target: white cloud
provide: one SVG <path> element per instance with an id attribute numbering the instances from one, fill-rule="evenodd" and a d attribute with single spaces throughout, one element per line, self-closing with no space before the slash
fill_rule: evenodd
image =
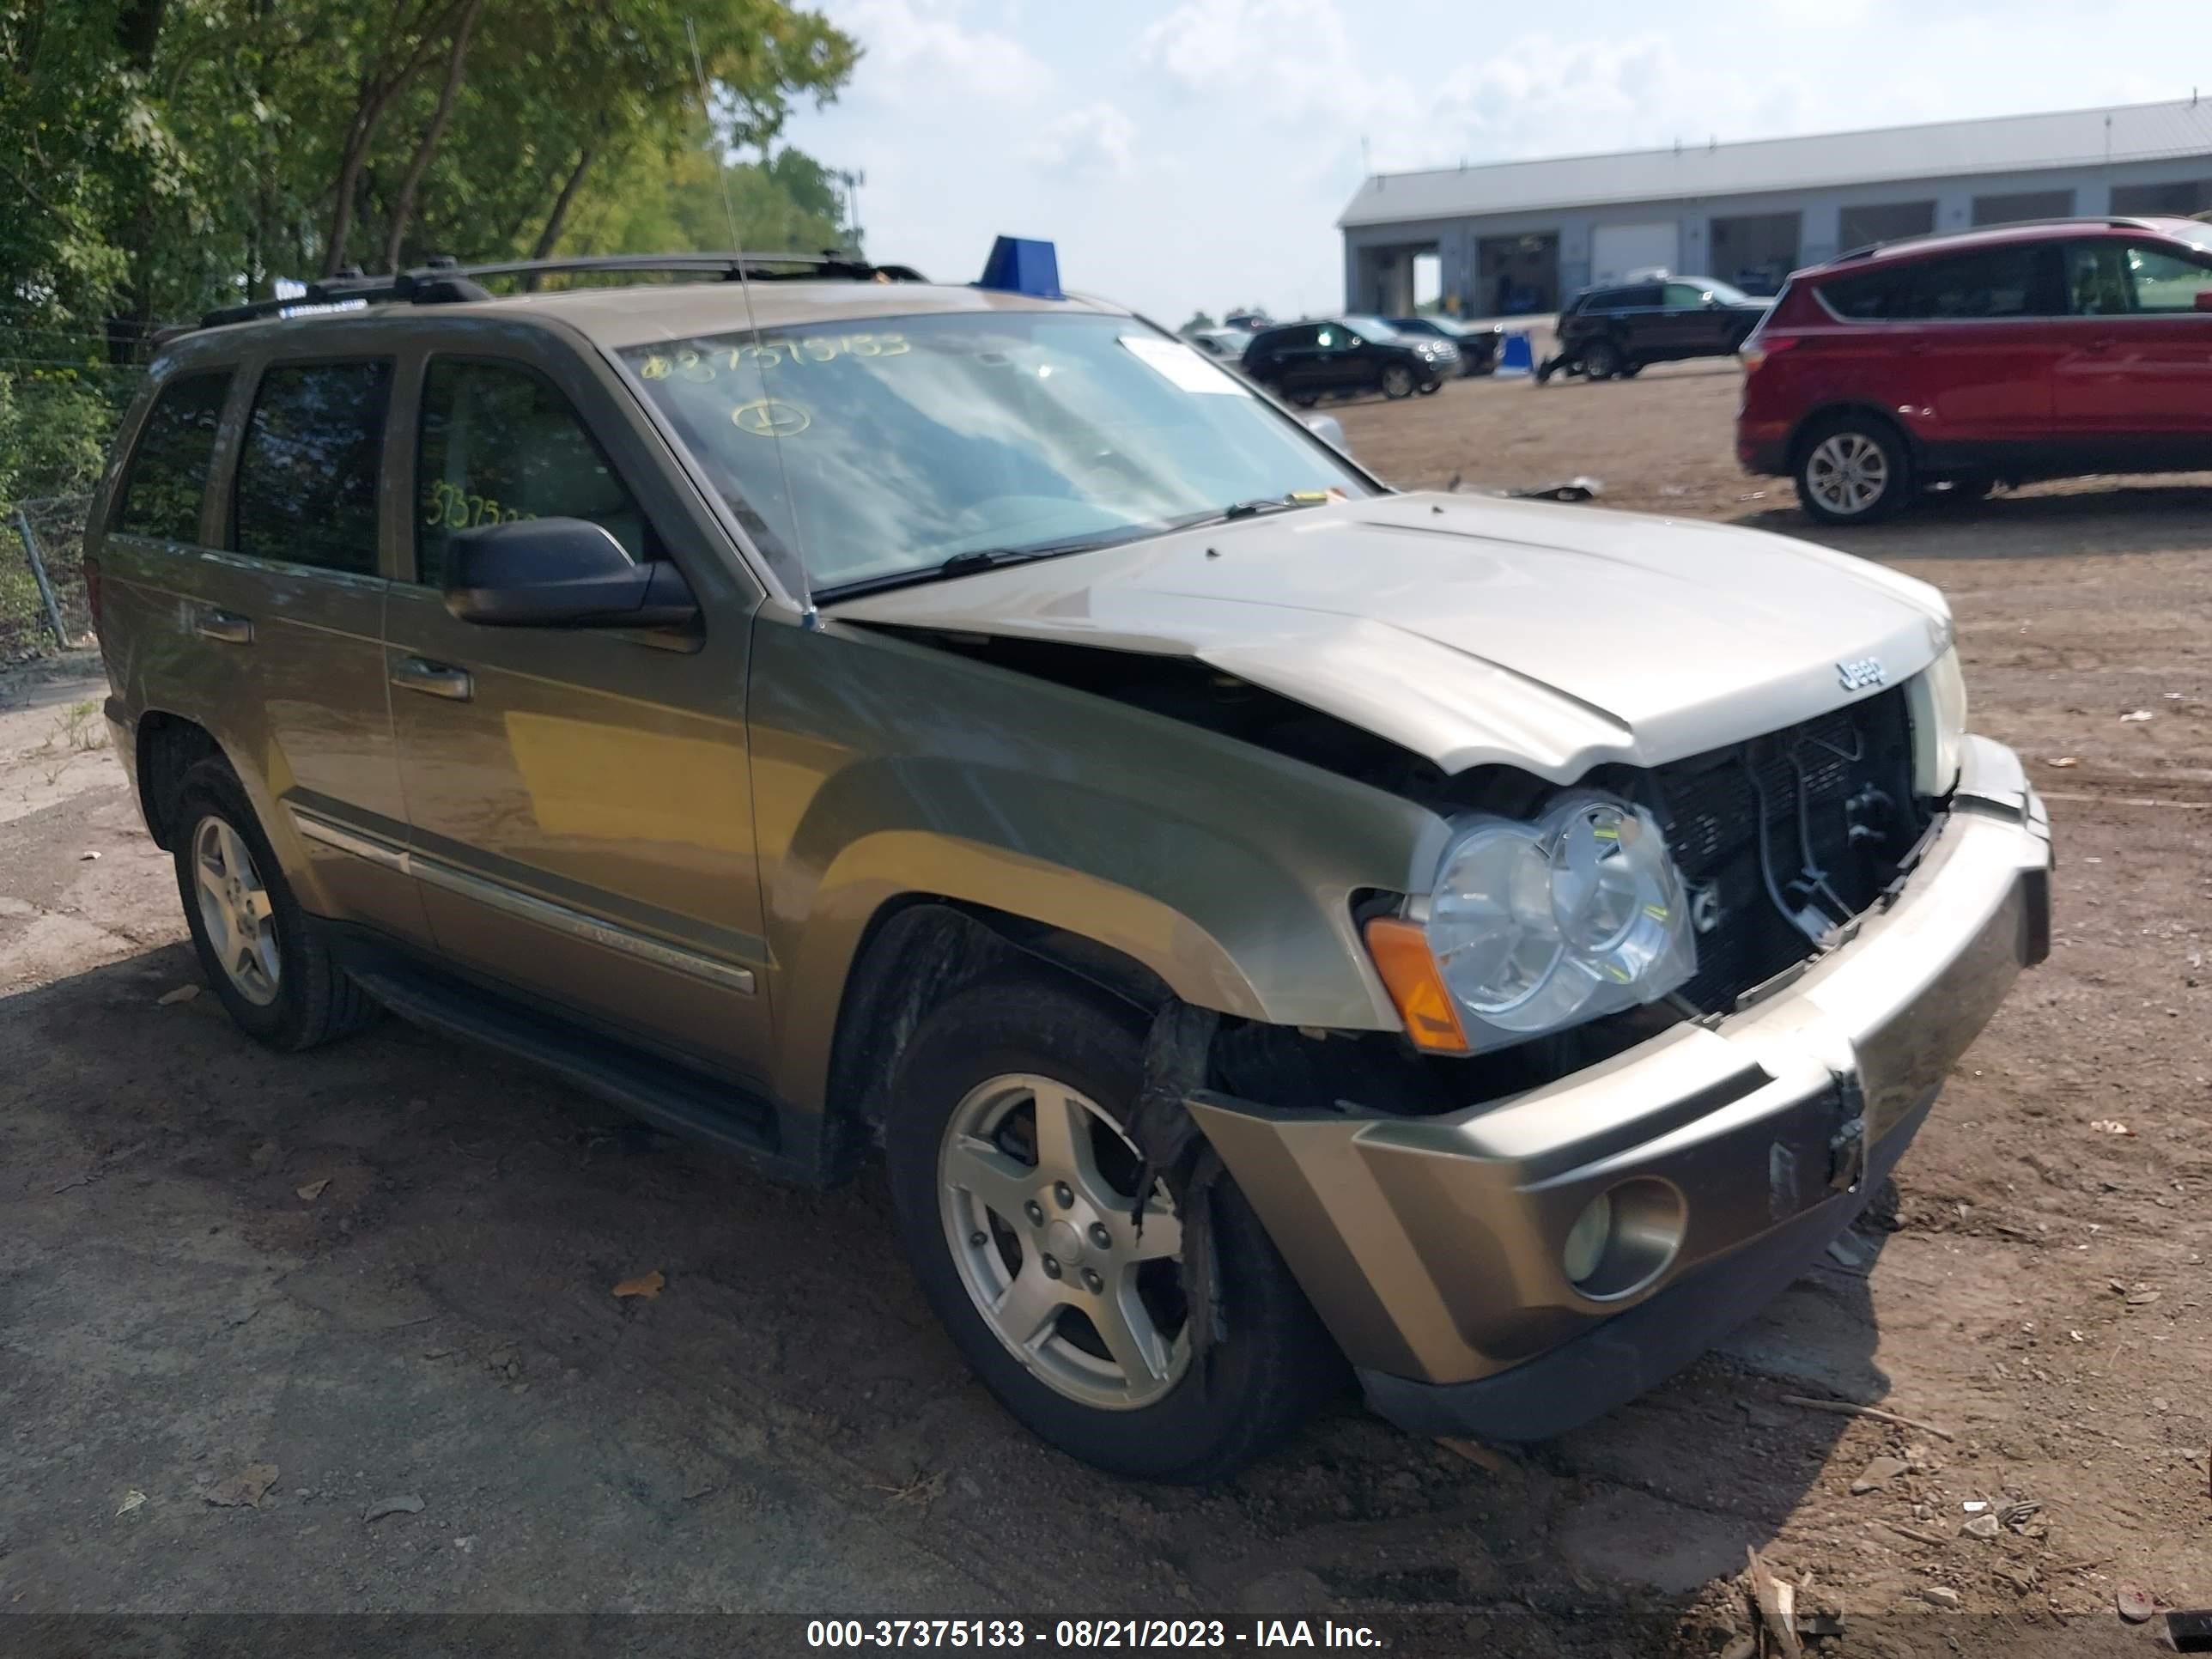
<path id="1" fill-rule="evenodd" d="M 1054 119 L 1043 129 L 1030 149 L 1029 158 L 1043 167 L 1058 172 L 1119 179 L 1126 177 L 1133 170 L 1137 125 L 1113 103 L 1101 100 L 1071 111 Z"/>
<path id="2" fill-rule="evenodd" d="M 1018 40 L 999 30 L 967 25 L 958 7 L 934 0 L 852 0 L 839 9 L 836 21 L 860 40 L 865 53 L 854 82 L 854 95 L 918 105 L 952 97 L 1024 104 L 1042 94 L 1053 79 L 1052 71 Z"/>
<path id="3" fill-rule="evenodd" d="M 1363 70 L 1348 29 L 1334 0 L 1187 0 L 1145 30 L 1137 42 L 1139 59 L 1192 94 L 1248 101 L 1250 115 L 1276 122 L 1356 119 L 1371 108 L 1385 89 Z"/>

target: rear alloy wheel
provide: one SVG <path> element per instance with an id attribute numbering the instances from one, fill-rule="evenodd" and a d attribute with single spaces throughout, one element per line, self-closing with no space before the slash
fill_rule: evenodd
<path id="1" fill-rule="evenodd" d="M 204 976 L 237 1026 L 270 1048 L 290 1052 L 327 1042 L 370 1024 L 381 1011 L 331 958 L 325 941 L 294 895 L 246 792 L 226 760 L 209 757 L 186 771 L 167 811 L 180 899 Z"/>
<path id="2" fill-rule="evenodd" d="M 1599 338 L 1592 341 L 1583 349 L 1581 360 L 1583 371 L 1588 380 L 1597 381 L 1608 380 L 1622 371 L 1624 362 L 1622 354 L 1610 340 Z"/>
<path id="3" fill-rule="evenodd" d="M 1042 1439 L 1079 1458 L 1125 1476 L 1179 1481 L 1212 1480 L 1247 1462 L 1291 1431 L 1343 1376 L 1342 1361 L 1249 1204 L 1226 1174 L 1190 1190 L 1188 1169 L 1151 1173 L 1126 1127 L 1144 1083 L 1142 1018 L 1046 974 L 995 977 L 957 994 L 928 1014 L 901 1062 L 884 1137 L 897 1227 L 924 1293 L 970 1366 L 1000 1402 Z M 1203 1213 L 1215 1316 L 1207 1341 L 1193 1327 L 1193 1214 Z"/>
<path id="4" fill-rule="evenodd" d="M 1801 504 L 1814 521 L 1832 525 L 1865 524 L 1884 519 L 1904 506 L 1911 487 L 1909 458 L 1893 430 L 1875 421 L 1847 416 L 1815 431 L 1803 444 L 1795 477 Z"/>
<path id="5" fill-rule="evenodd" d="M 1417 382 L 1413 371 L 1401 364 L 1393 364 L 1383 370 L 1381 379 L 1381 388 L 1385 397 L 1395 400 L 1407 398 L 1416 390 Z"/>

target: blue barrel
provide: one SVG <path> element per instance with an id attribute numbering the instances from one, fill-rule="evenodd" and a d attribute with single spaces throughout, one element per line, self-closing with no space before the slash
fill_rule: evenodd
<path id="1" fill-rule="evenodd" d="M 1535 367 L 1530 334 L 1524 330 L 1507 332 L 1494 373 L 1500 376 L 1517 376 L 1532 374 Z"/>

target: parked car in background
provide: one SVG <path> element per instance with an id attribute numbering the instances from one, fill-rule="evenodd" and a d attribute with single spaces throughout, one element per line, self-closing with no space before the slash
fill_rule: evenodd
<path id="1" fill-rule="evenodd" d="M 1891 514 L 1936 485 L 1952 496 L 1983 495 L 1996 483 L 2089 473 L 2198 470 L 2212 460 L 2212 225 L 2182 219 L 2103 218 L 1990 228 L 1863 248 L 1793 276 L 1766 319 L 1742 348 L 1747 374 L 1737 430 L 1738 458 L 1751 472 L 1793 477 L 1805 513 L 1822 524 L 1865 523 Z"/>
<path id="2" fill-rule="evenodd" d="M 1769 304 L 1713 277 L 1677 276 L 1584 289 L 1561 312 L 1556 327 L 1559 351 L 1539 369 L 1540 380 L 1559 372 L 1578 373 L 1593 380 L 1632 377 L 1650 363 L 1734 354 L 1766 314 Z"/>
<path id="3" fill-rule="evenodd" d="M 1247 376 L 1291 403 L 1305 408 L 1324 397 L 1376 392 L 1394 399 L 1437 392 L 1444 379 L 1460 373 L 1460 356 L 1454 344 L 1442 338 L 1402 336 L 1378 318 L 1363 316 L 1284 325 L 1260 332 L 1246 352 L 1243 366 Z"/>
<path id="4" fill-rule="evenodd" d="M 1407 337 L 1439 338 L 1452 343 L 1460 354 L 1462 374 L 1470 376 L 1491 374 L 1495 368 L 1505 331 L 1500 325 L 1474 326 L 1446 316 L 1410 316 L 1385 319 L 1395 331 Z"/>

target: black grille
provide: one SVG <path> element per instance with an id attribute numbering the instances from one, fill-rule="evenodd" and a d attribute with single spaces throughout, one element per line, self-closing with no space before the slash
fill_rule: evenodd
<path id="1" fill-rule="evenodd" d="M 1803 890 L 1791 886 L 1808 862 L 1824 872 L 1833 897 L 1854 916 L 1869 908 L 1923 826 L 1911 793 L 1911 737 L 1901 687 L 1782 731 L 1656 769 L 1660 815 L 1672 854 L 1696 901 L 1692 914 L 1717 912 L 1711 929 L 1698 935 L 1698 970 L 1681 994 L 1704 1012 L 1726 1012 L 1747 991 L 1814 953 L 1812 941 L 1775 904 L 1762 871 L 1759 841 L 1762 816 L 1774 882 L 1793 905 Z M 1853 823 L 1874 832 L 1852 839 Z M 1810 826 L 1809 857 L 1800 823 Z"/>

